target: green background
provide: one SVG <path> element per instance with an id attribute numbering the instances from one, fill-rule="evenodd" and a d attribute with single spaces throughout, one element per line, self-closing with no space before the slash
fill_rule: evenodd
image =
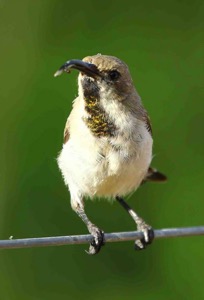
<path id="1" fill-rule="evenodd" d="M 56 163 L 56 157 L 61 148 L 64 125 L 71 108 L 71 102 L 77 94 L 77 72 L 73 71 L 71 75 L 54 79 L 53 74 L 66 60 L 99 53 L 117 56 L 128 64 L 134 81 L 152 120 L 154 137 L 154 158 L 153 165 L 168 175 L 169 181 L 165 184 L 148 184 L 139 189 L 128 201 L 154 228 L 203 225 L 204 212 L 203 191 L 204 165 L 203 161 L 204 145 L 204 112 L 203 63 L 204 43 L 203 39 L 204 21 L 204 4 L 203 0 L 143 1 L 59 1 L 55 0 L 33 1 L 16 1 L 0 0 L 0 84 L 0 235 L 0 239 L 6 239 L 10 236 L 17 238 L 65 235 L 87 233 L 85 226 L 70 208 L 68 191 L 64 185 Z M 107 244 L 98 256 L 90 257 L 84 251 L 89 245 L 76 245 L 59 247 L 7 250 L 0 251 L 0 300 L 95 299 L 204 299 L 204 237 L 189 237 L 158 240 L 144 252 L 134 252 L 133 242 Z M 112 204 L 103 201 L 87 202 L 86 209 L 91 219 L 106 232 L 134 230 L 135 226 L 129 217 L 117 203 Z"/>

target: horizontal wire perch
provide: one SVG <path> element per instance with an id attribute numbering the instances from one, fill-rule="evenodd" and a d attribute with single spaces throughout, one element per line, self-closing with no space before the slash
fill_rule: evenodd
<path id="1" fill-rule="evenodd" d="M 50 237 L 34 238 L 16 239 L 12 239 L 4 240 L 0 240 L 0 249 L 21 248 L 41 247 L 52 246 L 57 246 L 75 244 L 81 244 L 90 243 L 93 237 L 89 234 L 85 235 L 78 235 L 66 236 Z M 164 229 L 154 230 L 154 234 L 156 239 L 160 238 L 179 237 L 189 236 L 204 235 L 204 226 L 197 227 L 175 228 L 170 228 Z M 105 233 L 105 242 L 120 242 L 134 240 L 143 238 L 143 232 L 132 231 L 129 232 Z"/>

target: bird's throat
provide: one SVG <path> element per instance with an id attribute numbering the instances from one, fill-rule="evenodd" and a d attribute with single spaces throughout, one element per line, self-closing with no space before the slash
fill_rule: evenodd
<path id="1" fill-rule="evenodd" d="M 113 123 L 107 118 L 105 112 L 100 106 L 100 104 L 98 100 L 92 96 L 89 96 L 89 98 L 85 98 L 85 109 L 88 113 L 88 117 L 84 118 L 84 120 L 86 124 L 93 134 L 98 137 L 107 136 L 113 136 L 115 131 L 115 127 Z"/>
<path id="2" fill-rule="evenodd" d="M 84 97 L 85 105 L 85 109 L 89 116 L 85 117 L 84 116 L 84 121 L 93 134 L 94 135 L 98 137 L 109 136 L 114 136 L 115 129 L 115 125 L 110 121 L 104 109 L 101 107 L 100 102 L 100 92 L 98 87 L 94 81 L 88 79 L 84 79 L 82 84 Z"/>

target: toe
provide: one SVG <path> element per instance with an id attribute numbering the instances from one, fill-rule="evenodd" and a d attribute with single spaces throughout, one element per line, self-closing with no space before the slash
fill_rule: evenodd
<path id="1" fill-rule="evenodd" d="M 148 229 L 144 231 L 144 239 L 146 244 L 151 244 L 153 242 L 154 236 L 154 232 L 152 228 L 151 227 L 149 228 Z"/>
<path id="2" fill-rule="evenodd" d="M 144 250 L 146 247 L 146 242 L 145 244 L 144 240 L 136 240 L 135 243 L 135 250 Z"/>
<path id="3" fill-rule="evenodd" d="M 154 232 L 152 228 L 148 225 L 147 226 L 143 226 L 139 228 L 138 227 L 138 231 L 142 231 L 144 236 L 142 239 L 138 240 L 135 241 L 135 249 L 137 250 L 141 250 L 145 249 L 147 245 L 151 244 L 154 238 Z"/>
<path id="4" fill-rule="evenodd" d="M 93 255 L 98 253 L 103 245 L 105 244 L 104 239 L 104 232 L 95 226 L 92 226 L 91 230 L 90 231 L 90 232 L 93 236 L 93 238 L 90 244 L 89 251 L 86 251 L 88 254 Z"/>

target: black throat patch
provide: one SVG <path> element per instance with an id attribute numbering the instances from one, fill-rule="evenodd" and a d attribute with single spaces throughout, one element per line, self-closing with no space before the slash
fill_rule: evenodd
<path id="1" fill-rule="evenodd" d="M 107 136 L 114 136 L 114 133 L 116 129 L 114 124 L 109 120 L 105 112 L 101 106 L 100 105 L 100 93 L 99 88 L 95 82 L 86 76 L 82 81 L 82 85 L 83 89 L 85 104 L 85 109 L 88 113 L 88 117 L 84 118 L 84 120 L 86 124 L 93 134 L 98 137 Z"/>

